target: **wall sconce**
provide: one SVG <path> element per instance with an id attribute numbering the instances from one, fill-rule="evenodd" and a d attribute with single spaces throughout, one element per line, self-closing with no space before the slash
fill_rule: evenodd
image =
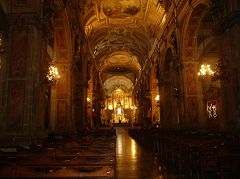
<path id="1" fill-rule="evenodd" d="M 206 63 L 203 63 L 200 67 L 198 74 L 198 77 L 204 79 L 213 77 L 215 73 L 212 69 L 210 64 Z M 204 42 L 205 38 L 204 38 L 206 34 L 204 34 L 204 31 L 203 24 L 204 26 L 203 22 L 201 27 L 202 29 L 202 37 L 203 53 L 204 58 L 205 56 L 205 47 Z"/>
<path id="2" fill-rule="evenodd" d="M 90 102 L 90 98 L 88 96 L 87 98 L 87 102 Z"/>
<path id="3" fill-rule="evenodd" d="M 210 78 L 211 78 L 212 81 L 223 80 L 227 77 L 226 76 L 223 71 L 224 67 L 221 61 L 222 60 L 219 60 L 214 69 L 214 72 L 212 69 L 210 65 L 205 63 L 206 64 L 202 64 L 200 70 L 199 68 L 198 77 L 203 79 Z"/>
<path id="4" fill-rule="evenodd" d="M 160 95 L 158 94 L 155 98 L 155 100 L 156 104 L 155 102 L 156 107 L 159 107 L 160 105 L 159 101 L 160 103 Z"/>
<path id="5" fill-rule="evenodd" d="M 50 82 L 53 86 L 56 82 L 60 77 L 60 75 L 59 75 L 57 67 L 53 66 L 55 65 L 50 65 L 52 66 L 49 66 L 49 70 L 47 75 L 46 76 L 49 82 Z"/>
<path id="6" fill-rule="evenodd" d="M 4 46 L 3 45 L 3 38 L 1 34 L 0 35 L 0 47 Z"/>
<path id="7" fill-rule="evenodd" d="M 1 52 L 4 46 L 4 37 L 3 33 L 0 32 L 0 46 Z"/>
<path id="8" fill-rule="evenodd" d="M 215 73 L 211 68 L 211 65 L 206 63 L 202 64 L 200 68 L 198 73 L 198 77 L 204 79 L 209 77 L 213 77 Z"/>
<path id="9" fill-rule="evenodd" d="M 91 106 L 91 101 L 89 97 L 87 97 L 87 107 L 90 108 Z"/>
<path id="10" fill-rule="evenodd" d="M 134 105 L 132 106 L 131 107 L 132 110 L 136 110 L 138 108 Z"/>

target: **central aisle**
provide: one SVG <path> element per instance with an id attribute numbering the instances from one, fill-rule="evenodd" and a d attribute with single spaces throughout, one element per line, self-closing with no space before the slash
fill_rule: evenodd
<path id="1" fill-rule="evenodd" d="M 163 177 L 158 174 L 157 170 L 157 166 L 153 154 L 147 151 L 135 142 L 136 141 L 129 136 L 127 128 L 116 127 L 116 131 L 117 135 L 116 148 L 116 158 L 117 162 L 116 169 L 116 178 L 119 179 L 158 179 L 156 178 L 162 179 Z"/>

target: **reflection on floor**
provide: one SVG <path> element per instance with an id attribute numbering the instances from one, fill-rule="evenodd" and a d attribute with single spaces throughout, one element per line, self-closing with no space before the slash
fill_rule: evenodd
<path id="1" fill-rule="evenodd" d="M 188 131 L 167 130 L 155 129 L 142 129 L 127 127 L 115 126 L 116 131 L 109 128 L 100 130 L 90 134 L 82 136 L 53 136 L 41 146 L 30 146 L 30 148 L 24 148 L 20 146 L 12 147 L 5 147 L 0 146 L 0 178 L 13 178 L 20 177 L 24 178 L 29 177 L 34 178 L 39 177 L 43 178 L 62 177 L 91 178 L 98 179 L 102 178 L 133 179 L 238 179 L 240 175 L 240 138 L 233 135 L 225 135 L 220 133 Z"/>
<path id="2" fill-rule="evenodd" d="M 117 162 L 116 167 L 116 175 L 117 179 L 164 179 L 163 175 L 161 173 L 162 168 L 158 165 L 158 159 L 154 156 L 152 152 L 148 151 L 142 147 L 133 139 L 129 136 L 127 128 L 117 127 L 116 128 L 117 137 L 116 146 L 116 158 Z"/>
<path id="3" fill-rule="evenodd" d="M 73 137 L 63 136 L 52 136 L 48 142 L 40 146 L 30 146 L 30 148 L 25 148 L 18 146 L 7 148 L 0 147 L 0 178 L 19 178 L 17 177 L 26 178 L 57 178 L 55 177 L 68 178 L 72 177 L 81 178 L 110 178 L 115 178 L 115 161 L 116 141 L 115 130 L 109 129 L 95 132 L 86 136 L 77 136 Z"/>
<path id="4" fill-rule="evenodd" d="M 239 134 L 234 134 L 212 131 L 195 130 L 163 129 L 158 128 L 140 129 L 132 129 L 134 128 L 128 130 L 129 135 L 135 139 L 140 145 L 149 150 L 157 156 L 158 156 L 157 160 L 151 159 L 158 165 L 157 170 L 152 170 L 152 173 L 157 173 L 158 178 L 161 176 L 162 178 L 183 179 L 240 179 L 240 141 Z M 156 172 L 161 170 L 162 176 Z M 153 164 L 153 169 L 157 167 L 154 166 Z"/>

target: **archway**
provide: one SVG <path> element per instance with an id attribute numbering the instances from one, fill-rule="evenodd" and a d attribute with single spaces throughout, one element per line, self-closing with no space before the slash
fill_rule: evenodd
<path id="1" fill-rule="evenodd" d="M 162 123 L 164 127 L 175 127 L 180 124 L 180 114 L 179 116 L 180 110 L 180 88 L 180 81 L 179 68 L 179 64 L 177 60 L 177 56 L 174 56 L 172 52 L 171 48 L 168 48 L 165 56 L 163 69 L 162 71 L 161 78 L 163 81 L 160 90 L 160 106 L 161 123 Z"/>
<path id="2" fill-rule="evenodd" d="M 184 89 L 185 113 L 184 125 L 187 127 L 195 127 L 204 126 L 204 122 L 199 120 L 204 118 L 203 113 L 203 103 L 201 95 L 201 85 L 198 81 L 197 75 L 198 69 L 198 62 L 196 56 L 197 50 L 196 46 L 197 42 L 197 36 L 201 21 L 201 20 L 207 12 L 208 8 L 206 4 L 196 4 L 196 6 L 191 9 L 192 11 L 187 19 L 186 25 L 182 35 L 182 41 L 183 51 L 181 59 L 181 63 L 183 66 L 183 70 L 182 74 L 183 78 L 183 82 L 185 87 Z"/>
<path id="3" fill-rule="evenodd" d="M 150 80 L 149 79 L 150 87 L 151 99 L 152 105 L 151 103 L 152 109 L 151 107 L 152 113 L 151 111 L 152 115 L 151 118 L 152 124 L 159 124 L 160 122 L 160 97 L 161 99 L 159 92 L 159 63 L 157 62 L 155 62 L 152 67 L 151 69 Z"/>
<path id="4" fill-rule="evenodd" d="M 217 39 L 212 35 L 213 27 L 213 20 L 211 15 L 211 11 L 208 12 L 201 20 L 198 31 L 197 37 L 196 48 L 199 53 L 196 54 L 199 64 L 199 71 L 203 65 L 209 65 L 210 69 L 215 74 L 204 76 L 198 75 L 198 83 L 200 83 L 201 88 L 200 90 L 202 94 L 202 102 L 203 106 L 202 107 L 204 111 L 204 117 L 203 122 L 206 121 L 206 125 L 209 130 L 218 130 L 222 126 L 221 122 L 222 114 L 221 110 L 222 106 L 221 93 L 221 85 L 219 75 L 221 69 L 218 68 L 220 62 L 217 44 Z"/>
<path id="5" fill-rule="evenodd" d="M 109 126 L 109 121 L 111 124 L 118 123 L 126 123 L 131 124 L 133 123 L 134 115 L 134 108 L 132 93 L 133 87 L 133 83 L 130 78 L 120 75 L 114 75 L 106 80 L 103 84 L 106 92 L 105 103 L 105 107 L 102 111 L 102 118 Z M 119 67 L 118 72 L 120 69 Z"/>
<path id="6" fill-rule="evenodd" d="M 70 30 L 68 12 L 68 6 L 62 6 L 56 2 L 44 1 L 44 7 L 46 10 L 44 14 L 45 22 L 48 29 L 42 44 L 42 51 L 41 68 L 44 73 L 48 73 L 50 65 L 57 68 L 59 73 L 60 78 L 53 83 L 46 83 L 41 86 L 45 91 L 42 97 L 46 101 L 39 101 L 45 104 L 44 128 L 54 130 L 61 132 L 67 130 L 72 131 L 74 127 L 71 112 L 71 107 L 72 83 L 73 70 L 71 70 L 73 62 L 73 58 L 74 54 L 73 46 L 75 45 L 72 40 L 75 35 Z M 52 11 L 48 12 L 50 8 Z"/>

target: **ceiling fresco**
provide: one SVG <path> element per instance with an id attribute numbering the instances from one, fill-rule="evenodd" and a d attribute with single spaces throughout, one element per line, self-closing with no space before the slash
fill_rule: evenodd
<path id="1" fill-rule="evenodd" d="M 94 63 L 100 73 L 101 81 L 108 81 L 108 77 L 117 82 L 103 83 L 108 86 L 106 89 L 110 89 L 109 85 L 118 86 L 117 84 L 121 82 L 119 86 L 123 88 L 124 80 L 129 81 L 130 80 L 132 84 L 135 84 L 135 80 L 138 76 L 148 57 L 148 54 L 151 50 L 155 41 L 156 41 L 157 35 L 156 35 L 160 28 L 159 24 L 161 24 L 164 14 L 164 8 L 160 5 L 158 0 L 88 0 L 84 15 L 81 18 L 85 25 L 85 33 L 88 40 L 90 49 Z"/>
<path id="2" fill-rule="evenodd" d="M 117 76 L 113 76 L 107 79 L 104 83 L 104 87 L 106 92 L 108 96 L 111 96 L 112 92 L 117 89 L 121 89 L 122 90 L 126 93 L 131 93 L 133 89 L 133 82 L 128 78 L 124 76 L 120 75 L 115 75 Z"/>
<path id="3" fill-rule="evenodd" d="M 108 56 L 107 56 L 102 60 L 100 60 L 101 64 L 99 64 L 99 70 L 102 71 L 108 67 L 117 67 L 115 66 L 124 67 L 130 69 L 137 72 L 141 69 L 141 67 L 137 58 L 137 57 L 126 52 L 116 52 L 112 54 Z"/>
<path id="4" fill-rule="evenodd" d="M 105 14 L 107 16 L 111 18 L 123 18 L 136 15 L 139 12 L 140 8 L 140 0 L 103 0 L 103 11 Z"/>

